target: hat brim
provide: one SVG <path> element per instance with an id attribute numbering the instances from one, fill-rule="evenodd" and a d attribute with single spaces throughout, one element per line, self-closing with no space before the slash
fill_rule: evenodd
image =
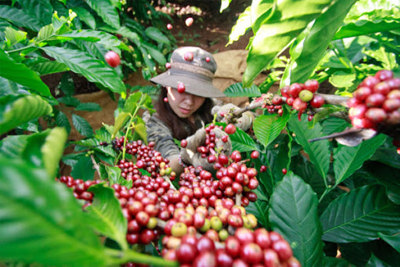
<path id="1" fill-rule="evenodd" d="M 198 78 L 190 77 L 186 75 L 176 75 L 170 74 L 168 71 L 156 76 L 149 80 L 154 83 L 159 84 L 165 87 L 171 87 L 176 89 L 179 83 L 183 83 L 185 86 L 185 92 L 195 95 L 208 98 L 215 97 L 226 97 L 226 95 L 217 88 L 213 86 L 212 82 L 204 79 Z"/>

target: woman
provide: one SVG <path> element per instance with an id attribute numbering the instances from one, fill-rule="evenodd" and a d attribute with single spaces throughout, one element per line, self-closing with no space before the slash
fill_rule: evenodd
<path id="1" fill-rule="evenodd" d="M 167 71 L 151 79 L 151 81 L 162 86 L 160 95 L 155 105 L 156 111 L 146 123 L 148 141 L 154 141 L 156 145 L 155 149 L 161 153 L 163 157 L 169 160 L 170 167 L 178 174 L 183 170 L 182 163 L 180 160 L 180 147 L 175 143 L 174 139 L 179 140 L 185 139 L 195 134 L 197 130 L 201 128 L 212 121 L 211 109 L 213 106 L 213 102 L 211 98 L 226 96 L 216 88 L 212 84 L 217 65 L 212 55 L 203 49 L 196 47 L 182 47 L 177 49 L 172 53 L 169 67 Z"/>

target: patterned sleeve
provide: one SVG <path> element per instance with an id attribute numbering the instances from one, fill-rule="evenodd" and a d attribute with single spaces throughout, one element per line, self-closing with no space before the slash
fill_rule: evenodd
<path id="1" fill-rule="evenodd" d="M 172 156 L 177 156 L 181 153 L 179 147 L 175 143 L 173 139 L 171 131 L 162 121 L 158 119 L 154 116 L 153 116 L 147 120 L 146 124 L 147 136 L 148 142 L 154 141 L 156 145 L 154 150 L 159 151 L 164 158 L 168 158 Z"/>

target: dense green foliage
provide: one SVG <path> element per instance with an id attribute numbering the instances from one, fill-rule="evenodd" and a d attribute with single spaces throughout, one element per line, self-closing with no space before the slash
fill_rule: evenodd
<path id="1" fill-rule="evenodd" d="M 126 154 L 118 154 L 109 146 L 101 146 L 100 142 L 111 143 L 115 137 L 125 136 L 130 139 L 146 139 L 144 123 L 138 114 L 140 110 L 153 110 L 149 94 L 154 88 L 129 88 L 123 81 L 130 73 L 140 70 L 146 79 L 156 74 L 156 67 L 164 68 L 169 52 L 175 47 L 175 40 L 165 28 L 166 15 L 156 11 L 148 1 L 89 0 L 85 1 L 65 0 L 14 0 L 0 5 L 0 151 L 0 261 L 32 263 L 55 266 L 67 265 L 90 266 L 115 265 L 134 260 L 156 265 L 174 265 L 156 257 L 149 257 L 128 246 L 125 239 L 126 223 L 111 189 L 102 185 L 93 186 L 98 201 L 89 213 L 83 213 L 70 190 L 54 181 L 61 160 L 72 168 L 71 176 L 85 180 L 93 179 L 96 165 L 102 179 L 127 185 L 115 163 Z M 351 148 L 329 139 L 311 143 L 307 140 L 339 132 L 352 125 L 346 120 L 334 116 L 334 112 L 347 110 L 343 106 L 327 105 L 311 124 L 303 114 L 302 120 L 287 109 L 282 117 L 265 112 L 254 120 L 251 135 L 238 129 L 231 137 L 234 149 L 238 150 L 256 166 L 267 165 L 267 171 L 259 174 L 258 200 L 247 207 L 247 211 L 254 214 L 261 226 L 279 232 L 290 242 L 295 255 L 304 266 L 370 265 L 395 266 L 400 260 L 400 158 L 389 136 L 380 134 Z M 283 86 L 313 78 L 332 85 L 337 95 L 349 96 L 363 79 L 381 69 L 391 69 L 399 78 L 400 46 L 400 2 L 384 0 L 336 1 L 293 0 L 273 1 L 254 1 L 239 18 L 230 35 L 230 42 L 234 42 L 249 29 L 255 33 L 248 46 L 247 67 L 242 84 L 248 87 L 260 72 L 268 70 L 269 76 L 260 87 L 245 88 L 239 83 L 227 89 L 229 96 L 249 95 L 257 97 L 266 92 L 277 81 Z M 93 111 L 100 109 L 96 103 L 81 103 L 74 96 L 75 89 L 70 78 L 71 72 L 84 77 L 101 89 L 120 97 L 114 125 L 106 125 L 94 131 L 86 120 L 72 112 L 72 126 L 59 107 L 60 102 L 77 110 Z M 41 76 L 64 73 L 55 93 L 41 80 Z M 107 65 L 103 56 L 110 49 L 121 55 L 122 64 L 114 69 Z M 73 142 L 67 141 L 71 126 L 86 138 Z M 105 246 L 98 240 L 97 232 L 115 241 L 117 245 Z M 250 159 L 249 155 L 254 149 L 260 152 L 260 159 Z M 74 146 L 73 153 L 64 154 L 65 147 Z M 229 5 L 230 1 L 223 0 L 221 10 Z M 338 247 L 342 258 L 335 258 Z M 281 172 L 283 168 L 290 170 L 286 175 Z M 286 50 L 290 57 L 280 56 Z M 149 245 L 145 251 L 152 253 Z"/>

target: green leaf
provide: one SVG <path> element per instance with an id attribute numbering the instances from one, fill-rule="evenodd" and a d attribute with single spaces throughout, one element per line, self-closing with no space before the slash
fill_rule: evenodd
<path id="1" fill-rule="evenodd" d="M 75 39 L 82 40 L 90 42 L 96 42 L 103 45 L 107 49 L 109 49 L 117 47 L 121 44 L 121 41 L 115 36 L 106 32 L 101 31 L 89 30 L 82 29 L 82 30 L 71 31 L 57 36 L 58 39 L 65 40 L 71 40 Z"/>
<path id="2" fill-rule="evenodd" d="M 53 7 L 50 1 L 42 0 L 18 0 L 19 5 L 21 5 L 25 13 L 31 15 L 41 22 L 41 26 L 42 25 L 50 24 L 53 12 Z"/>
<path id="3" fill-rule="evenodd" d="M 148 52 L 152 59 L 153 59 L 161 65 L 164 66 L 166 63 L 167 62 L 165 57 L 159 50 L 155 48 L 150 45 L 148 45 L 144 43 L 142 43 L 142 47 L 144 47 Z"/>
<path id="4" fill-rule="evenodd" d="M 41 80 L 39 76 L 25 65 L 21 63 L 18 63 L 13 60 L 2 50 L 0 50 L 0 66 L 8 66 L 0 69 L 0 76 L 18 83 L 28 87 L 44 96 L 51 96 L 50 90 L 46 84 Z"/>
<path id="5" fill-rule="evenodd" d="M 39 96 L 35 95 L 27 95 L 19 98 L 11 102 L 7 101 L 8 97 L 0 97 L 0 134 L 5 133 L 14 128 L 33 119 L 38 118 L 42 116 L 50 114 L 52 112 L 52 108 L 50 104 Z"/>
<path id="6" fill-rule="evenodd" d="M 323 140 L 316 142 L 309 143 L 308 140 L 318 137 L 322 137 L 322 128 L 320 124 L 316 123 L 313 128 L 309 129 L 305 120 L 304 121 L 305 116 L 303 116 L 303 120 L 299 121 L 296 114 L 292 114 L 289 120 L 289 127 L 295 134 L 295 140 L 302 146 L 304 150 L 309 156 L 310 160 L 315 166 L 320 175 L 325 179 L 329 168 L 330 158 L 329 140 Z"/>
<path id="7" fill-rule="evenodd" d="M 69 70 L 69 68 L 63 63 L 62 63 L 55 61 L 48 61 L 46 62 L 42 62 L 30 65 L 29 66 L 31 69 L 39 73 L 40 73 L 41 76 L 49 74 L 64 72 Z"/>
<path id="8" fill-rule="evenodd" d="M 251 27 L 252 23 L 251 16 L 251 6 L 250 6 L 246 8 L 244 12 L 240 14 L 235 24 L 232 28 L 229 36 L 229 40 L 227 44 L 228 46 L 236 41 L 240 39 L 239 38 L 245 34 L 247 30 Z"/>
<path id="9" fill-rule="evenodd" d="M 59 127 L 51 130 L 47 136 L 45 142 L 42 147 L 41 150 L 43 158 L 44 165 L 50 177 L 56 176 L 56 173 L 59 166 L 60 161 L 64 151 L 64 146 L 67 139 L 67 134 L 64 128 L 59 128 Z"/>
<path id="10" fill-rule="evenodd" d="M 228 8 L 231 2 L 231 0 L 221 0 L 221 2 L 220 13 L 221 13 L 227 8 Z"/>
<path id="11" fill-rule="evenodd" d="M 69 161 L 71 164 L 72 169 L 70 175 L 75 178 L 79 178 L 85 180 L 93 180 L 94 175 L 94 171 L 93 164 L 91 160 L 90 156 L 86 156 L 85 153 L 82 153 L 75 156 L 77 160 L 73 159 Z"/>
<path id="12" fill-rule="evenodd" d="M 75 109 L 75 110 L 80 111 L 101 111 L 101 109 L 102 109 L 98 103 L 89 102 L 87 103 L 79 103 L 79 104 Z"/>
<path id="13" fill-rule="evenodd" d="M 290 172 L 284 178 L 276 187 L 270 199 L 270 204 L 269 219 L 273 230 L 279 232 L 292 246 L 295 257 L 301 262 L 302 266 L 321 266 L 323 254 L 322 229 L 318 215 L 318 198 L 309 185 L 307 184 L 299 177 Z"/>
<path id="14" fill-rule="evenodd" d="M 91 126 L 87 121 L 87 120 L 80 116 L 75 114 L 72 114 L 72 121 L 74 126 L 81 135 L 89 137 L 93 136 L 93 130 Z"/>
<path id="15" fill-rule="evenodd" d="M 266 147 L 268 147 L 280 134 L 285 127 L 288 120 L 290 116 L 284 115 L 286 116 L 270 115 L 260 115 L 255 119 L 253 123 L 253 127 L 254 133 L 258 141 Z"/>
<path id="16" fill-rule="evenodd" d="M 383 21 L 381 20 L 374 21 L 370 20 L 358 20 L 358 21 L 346 24 L 341 27 L 335 34 L 334 39 L 340 39 L 357 36 L 364 35 L 368 35 L 374 33 L 384 32 L 394 30 L 400 29 L 400 21 L 386 20 Z"/>
<path id="17" fill-rule="evenodd" d="M 25 135 L 9 135 L 0 141 L 0 154 L 10 159 L 12 158 L 16 158 L 21 157 L 22 153 L 24 150 L 27 144 L 27 140 L 29 136 Z"/>
<path id="18" fill-rule="evenodd" d="M 332 5 L 317 18 L 307 33 L 305 33 L 305 37 L 300 39 L 298 37 L 291 50 L 291 54 L 289 66 L 286 68 L 282 79 L 286 80 L 286 84 L 290 84 L 296 82 L 304 83 L 310 76 L 326 52 L 327 48 L 338 28 L 343 24 L 343 20 L 353 4 L 357 0 L 350 0 L 348 1 L 334 1 Z"/>
<path id="19" fill-rule="evenodd" d="M 71 129 L 71 126 L 69 122 L 68 118 L 64 112 L 59 111 L 56 116 L 55 118 L 57 126 L 64 127 L 66 129 L 67 133 L 70 133 Z"/>
<path id="20" fill-rule="evenodd" d="M 40 30 L 41 26 L 38 20 L 34 17 L 28 14 L 22 10 L 5 5 L 0 5 L 0 18 L 10 22 L 19 27 L 23 27 L 37 32 L 38 31 Z"/>
<path id="21" fill-rule="evenodd" d="M 125 112 L 120 112 L 115 120 L 114 125 L 114 127 L 112 135 L 114 138 L 118 132 L 125 124 L 127 120 L 130 116 L 130 114 Z"/>
<path id="22" fill-rule="evenodd" d="M 251 84 L 258 74 L 266 68 L 272 61 L 280 53 L 305 29 L 310 22 L 318 17 L 324 9 L 332 3 L 328 0 L 314 1 L 283 0 L 275 3 L 273 11 L 256 31 L 249 48 L 249 53 L 247 59 L 247 66 L 243 76 L 243 84 L 247 86 Z M 270 12 L 268 9 L 264 12 Z"/>
<path id="23" fill-rule="evenodd" d="M 334 158 L 333 167 L 335 174 L 336 185 L 340 183 L 347 178 L 363 165 L 363 163 L 371 157 L 372 157 L 376 150 L 385 142 L 386 136 L 384 135 L 379 135 L 363 142 L 355 147 L 350 147 L 338 144 L 338 148 L 334 149 Z"/>
<path id="24" fill-rule="evenodd" d="M 232 149 L 235 150 L 242 152 L 257 150 L 258 150 L 257 144 L 255 142 L 248 134 L 241 129 L 240 128 L 236 128 L 236 132 L 233 134 L 229 135 L 229 137 L 232 143 Z"/>
<path id="25" fill-rule="evenodd" d="M 13 28 L 9 27 L 7 27 L 4 32 L 6 41 L 8 47 L 10 47 L 24 40 L 26 40 L 26 37 L 27 33 L 23 31 L 14 30 Z"/>
<path id="26" fill-rule="evenodd" d="M 86 23 L 91 29 L 95 29 L 96 27 L 96 21 L 94 17 L 87 9 L 80 7 L 72 7 L 72 10 L 77 14 L 79 19 Z"/>
<path id="27" fill-rule="evenodd" d="M 391 246 L 398 252 L 400 253 L 400 235 L 398 233 L 394 235 L 386 235 L 379 233 L 378 232 L 378 236 Z"/>
<path id="28" fill-rule="evenodd" d="M 343 243 L 354 242 L 365 242 L 379 238 L 378 232 L 389 236 L 400 231 L 400 207 L 394 204 L 387 199 L 384 188 L 376 185 L 369 185 L 358 188 L 340 196 L 331 202 L 321 216 L 321 220 L 323 227 L 323 240 L 331 242 Z"/>
<path id="29" fill-rule="evenodd" d="M 0 262 L 17 261 L 29 264 L 36 263 L 48 266 L 104 266 L 108 260 L 98 238 L 85 222 L 81 207 L 73 196 L 72 191 L 62 184 L 54 181 L 54 177 L 49 177 L 43 169 L 30 168 L 25 162 L 0 158 L 0 176 L 2 180 L 0 184 Z"/>
<path id="30" fill-rule="evenodd" d="M 253 85 L 250 87 L 249 88 L 243 87 L 242 83 L 236 83 L 234 84 L 233 84 L 224 90 L 224 94 L 229 97 L 256 97 L 261 96 L 261 93 L 259 89 L 256 85 Z"/>
<path id="31" fill-rule="evenodd" d="M 90 225 L 98 232 L 103 235 L 112 239 L 118 243 L 124 251 L 129 247 L 126 240 L 127 225 L 127 221 L 123 215 L 120 203 L 114 194 L 114 190 L 109 187 L 105 187 L 104 184 L 98 184 L 90 187 L 88 191 L 93 193 L 94 195 L 93 201 L 91 205 L 87 207 L 87 215 L 91 218 Z"/>
<path id="32" fill-rule="evenodd" d="M 157 28 L 153 27 L 147 27 L 145 31 L 146 36 L 147 36 L 151 39 L 157 42 L 157 43 L 164 44 L 169 44 L 170 42 L 168 38 Z"/>
<path id="33" fill-rule="evenodd" d="M 36 38 L 36 43 L 41 43 L 39 42 L 45 41 L 51 37 L 55 32 L 54 28 L 52 24 L 50 24 L 41 28 Z"/>
<path id="34" fill-rule="evenodd" d="M 89 81 L 93 82 L 98 83 L 114 92 L 118 93 L 125 92 L 126 89 L 124 84 L 121 79 L 115 71 L 115 70 L 107 66 L 103 61 L 96 59 L 92 57 L 88 54 L 82 51 L 67 48 L 59 47 L 42 47 L 41 49 L 45 52 L 50 56 L 54 58 L 58 61 L 63 63 L 69 67 L 73 72 L 80 74 L 86 77 Z"/>
<path id="35" fill-rule="evenodd" d="M 116 29 L 120 28 L 120 22 L 118 13 L 116 9 L 109 0 L 87 0 L 85 1 L 104 21 L 104 22 Z"/>

